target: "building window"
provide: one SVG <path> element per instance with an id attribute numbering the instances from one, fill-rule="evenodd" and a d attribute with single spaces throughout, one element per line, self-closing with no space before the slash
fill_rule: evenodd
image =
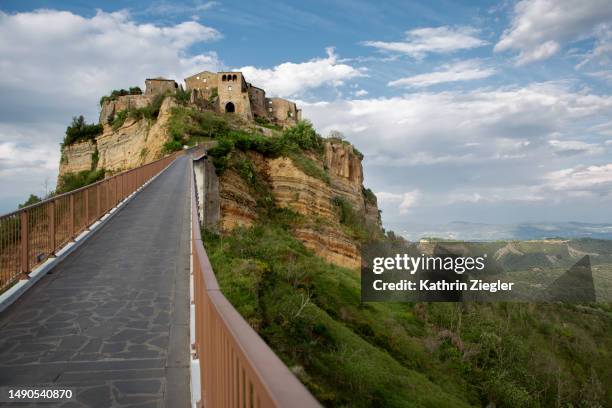
<path id="1" fill-rule="evenodd" d="M 232 91 L 232 86 L 230 86 L 232 85 L 228 86 L 228 91 Z"/>
<path id="2" fill-rule="evenodd" d="M 222 75 L 222 81 L 226 81 L 227 80 L 227 76 L 225 75 L 226 74 Z"/>
<path id="3" fill-rule="evenodd" d="M 203 82 L 206 83 L 207 82 L 207 78 L 203 78 Z"/>
<path id="4" fill-rule="evenodd" d="M 199 80 L 201 78 L 198 76 L 195 78 Z"/>
<path id="5" fill-rule="evenodd" d="M 269 112 L 272 113 L 273 109 L 271 108 L 269 108 Z"/>
<path id="6" fill-rule="evenodd" d="M 237 79 L 237 75 L 234 74 L 232 78 L 233 81 L 236 81 Z"/>
<path id="7" fill-rule="evenodd" d="M 293 117 L 293 113 L 292 112 L 288 112 L 288 116 L 289 118 Z"/>

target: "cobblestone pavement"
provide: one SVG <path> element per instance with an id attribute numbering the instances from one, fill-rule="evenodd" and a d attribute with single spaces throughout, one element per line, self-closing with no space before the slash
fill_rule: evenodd
<path id="1" fill-rule="evenodd" d="M 184 157 L 144 189 L 86 242 L 40 281 L 0 316 L 0 386 L 50 384 L 76 389 L 76 400 L 50 406 L 77 407 L 187 407 L 190 401 L 189 378 L 189 200 L 188 159 Z"/>

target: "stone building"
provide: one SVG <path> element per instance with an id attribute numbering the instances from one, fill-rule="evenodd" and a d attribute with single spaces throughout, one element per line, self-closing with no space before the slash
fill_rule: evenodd
<path id="1" fill-rule="evenodd" d="M 249 120 L 258 119 L 268 121 L 283 127 L 295 125 L 301 118 L 301 110 L 297 108 L 296 103 L 280 98 L 267 98 L 264 90 L 247 82 L 241 72 L 221 72 L 215 73 L 206 71 L 185 78 L 186 89 L 192 92 L 192 102 L 215 110 L 219 112 L 235 113 Z"/>
<path id="2" fill-rule="evenodd" d="M 157 78 L 147 79 L 145 81 L 146 90 L 145 88 L 145 96 L 151 96 L 168 92 L 174 92 L 178 89 L 178 85 L 175 81 L 171 79 L 167 79 L 160 77 Z"/>

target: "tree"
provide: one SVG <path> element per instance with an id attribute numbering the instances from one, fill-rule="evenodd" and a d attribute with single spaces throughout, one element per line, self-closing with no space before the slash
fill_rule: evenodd
<path id="1" fill-rule="evenodd" d="M 21 204 L 19 204 L 19 209 L 35 204 L 41 201 L 42 201 L 41 198 L 33 194 L 30 194 L 29 198 L 23 203 Z"/>

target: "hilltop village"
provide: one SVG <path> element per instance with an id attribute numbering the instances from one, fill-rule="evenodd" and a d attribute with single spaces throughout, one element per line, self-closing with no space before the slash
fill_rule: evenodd
<path id="1" fill-rule="evenodd" d="M 203 71 L 183 79 L 186 85 L 185 89 L 190 95 L 190 103 L 202 109 L 212 110 L 218 113 L 233 113 L 248 121 L 259 121 L 268 122 L 283 128 L 295 125 L 301 118 L 301 111 L 294 102 L 281 98 L 267 98 L 265 90 L 248 83 L 241 72 L 216 72 Z M 150 103 L 155 96 L 176 92 L 180 87 L 175 80 L 158 77 L 145 80 L 145 94 L 119 95 L 116 99 L 103 104 L 100 116 L 100 123 L 104 124 L 110 117 L 124 109 L 144 107 Z"/>

